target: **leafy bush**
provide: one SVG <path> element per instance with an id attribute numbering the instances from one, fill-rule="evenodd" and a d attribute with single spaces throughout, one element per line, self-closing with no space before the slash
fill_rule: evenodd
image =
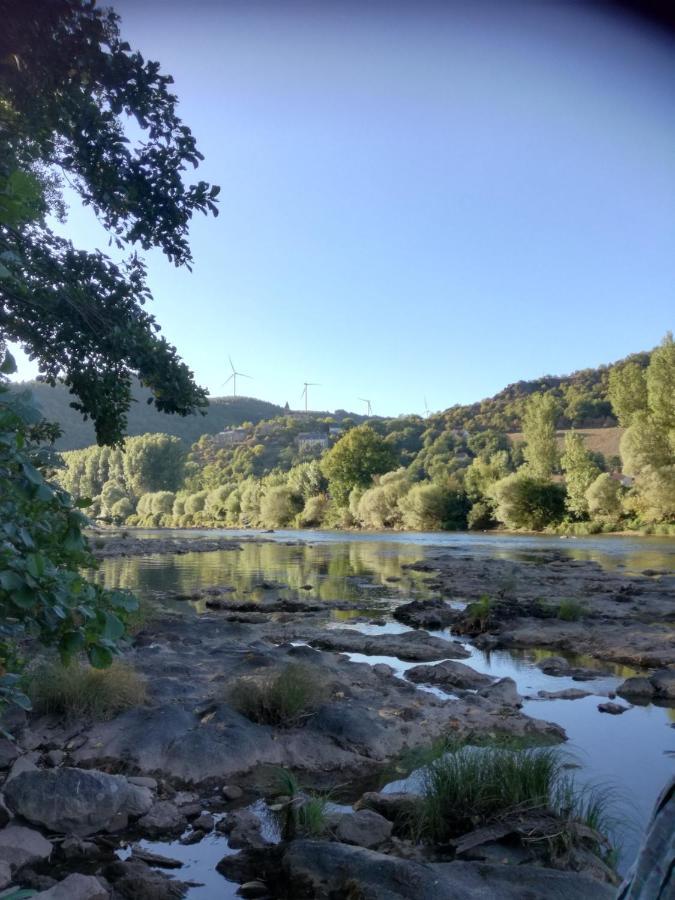
<path id="1" fill-rule="evenodd" d="M 262 499 L 260 505 L 260 515 L 262 523 L 265 527 L 275 528 L 288 526 L 302 509 L 302 498 L 285 485 L 279 485 L 268 489 Z"/>
<path id="2" fill-rule="evenodd" d="M 255 722 L 283 727 L 291 727 L 300 723 L 317 709 L 324 699 L 325 693 L 323 688 L 317 680 L 317 674 L 315 670 L 298 663 L 289 663 L 280 672 L 259 678 L 242 677 L 230 688 L 228 700 L 244 715 Z"/>
<path id="3" fill-rule="evenodd" d="M 475 629 L 481 633 L 485 631 L 488 624 L 491 607 L 491 601 L 489 595 L 485 594 L 480 597 L 478 601 L 468 604 L 465 610 L 465 621 L 470 629 Z"/>
<path id="4" fill-rule="evenodd" d="M 465 527 L 466 523 L 467 501 L 462 491 L 432 482 L 415 484 L 407 494 L 400 499 L 399 504 L 402 514 L 403 525 L 407 528 L 418 530 L 455 529 Z"/>
<path id="5" fill-rule="evenodd" d="M 117 641 L 123 636 L 126 615 L 137 608 L 137 600 L 125 592 L 108 591 L 86 580 L 81 573 L 95 564 L 82 531 L 86 519 L 65 490 L 45 480 L 44 472 L 51 472 L 58 461 L 40 445 L 50 434 L 28 397 L 9 391 L 0 381 L 0 605 L 4 613 L 0 629 L 0 642 L 15 641 L 28 635 L 56 648 L 65 662 L 79 652 L 86 652 L 92 665 L 103 667 L 111 664 Z M 1 371 L 8 372 L 15 370 L 13 359 L 7 353 Z M 0 672 L 1 676 L 11 679 L 12 672 Z M 0 701 L 6 701 L 9 695 L 5 690 Z M 25 706 L 25 698 L 16 697 Z"/>
<path id="6" fill-rule="evenodd" d="M 60 663 L 43 664 L 29 675 L 27 691 L 37 712 L 50 714 L 63 715 L 69 718 L 110 719 L 122 710 L 143 704 L 146 698 L 145 683 L 130 666 L 116 661 L 108 669 L 99 670 L 77 663 L 66 666 Z"/>

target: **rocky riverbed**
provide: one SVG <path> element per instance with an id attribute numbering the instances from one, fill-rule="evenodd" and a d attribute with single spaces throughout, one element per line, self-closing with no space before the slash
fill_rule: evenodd
<path id="1" fill-rule="evenodd" d="M 506 739 L 522 744 L 561 744 L 566 730 L 546 716 L 549 709 L 599 701 L 630 710 L 632 702 L 672 704 L 675 656 L 673 578 L 662 571 L 632 575 L 554 554 L 525 562 L 479 558 L 433 549 L 392 569 L 388 561 L 379 583 L 363 570 L 343 572 L 343 589 L 327 597 L 316 587 L 322 564 L 308 577 L 299 555 L 290 556 L 289 576 L 300 570 L 292 591 L 276 571 L 257 569 L 247 586 L 224 576 L 242 559 L 239 541 L 218 539 L 218 559 L 233 560 L 231 569 L 213 567 L 206 584 L 179 584 L 151 594 L 162 605 L 124 651 L 124 660 L 146 681 L 147 700 L 103 722 L 17 714 L 7 723 L 18 740 L 0 742 L 0 764 L 5 774 L 0 836 L 0 884 L 33 887 L 44 898 L 278 897 L 471 898 L 481 889 L 485 896 L 542 898 L 612 897 L 616 875 L 592 851 L 594 836 L 580 836 L 574 850 L 551 860 L 540 848 L 560 826 L 549 814 L 507 820 L 498 831 L 470 834 L 452 847 L 422 843 L 402 824 L 420 799 L 413 782 L 404 780 L 416 755 L 444 737 L 480 745 Z M 234 688 L 269 684 L 290 668 L 320 687 L 308 712 L 284 722 L 256 721 Z M 544 690 L 529 695 L 511 678 L 476 664 L 480 654 L 505 648 L 549 648 L 540 661 Z M 283 830 L 290 803 L 302 805 L 330 790 L 322 838 Z M 134 537 L 130 557 L 195 551 L 210 559 L 215 548 L 197 537 L 147 541 Z M 618 681 L 605 678 L 618 662 L 639 665 L 613 697 Z M 300 787 L 296 799 L 282 795 L 278 770 L 292 772 Z M 573 600 L 583 605 L 581 618 L 567 622 L 557 618 L 559 604 Z M 478 621 L 468 605 L 486 595 L 491 599 Z M 358 605 L 348 590 L 358 579 Z M 602 721 L 625 718 L 596 712 Z M 102 552 L 113 564 L 122 554 Z M 569 655 L 585 653 L 585 664 Z"/>

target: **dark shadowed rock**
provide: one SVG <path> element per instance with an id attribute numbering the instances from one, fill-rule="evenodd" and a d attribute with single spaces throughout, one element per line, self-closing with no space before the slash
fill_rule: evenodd
<path id="1" fill-rule="evenodd" d="M 458 862 L 443 864 L 425 864 L 384 855 L 371 850 L 338 843 L 325 843 L 310 841 L 294 841 L 285 852 L 282 863 L 283 877 L 292 896 L 323 897 L 357 897 L 361 900 L 484 900 L 590 900 L 611 900 L 614 892 L 608 886 L 575 873 L 552 870 L 526 865 L 513 867 L 480 863 Z"/>
<path id="2" fill-rule="evenodd" d="M 182 811 L 174 804 L 169 801 L 160 801 L 153 804 L 149 811 L 140 819 L 137 824 L 140 830 L 151 837 L 176 834 L 180 833 L 186 826 L 187 820 Z"/>
<path id="3" fill-rule="evenodd" d="M 570 688 L 557 691 L 552 692 L 543 690 L 538 691 L 538 696 L 544 699 L 551 699 L 574 700 L 590 696 L 590 693 L 576 688 Z"/>
<path id="4" fill-rule="evenodd" d="M 266 846 L 268 842 L 262 835 L 262 824 L 259 818 L 252 810 L 245 808 L 230 813 L 218 823 L 217 830 L 228 835 L 230 847 L 235 848 L 253 847 L 258 848 Z"/>
<path id="5" fill-rule="evenodd" d="M 107 866 L 104 873 L 107 879 L 114 884 L 114 897 L 126 900 L 181 900 L 186 894 L 188 885 L 151 868 L 139 860 L 118 861 Z"/>
<path id="6" fill-rule="evenodd" d="M 393 612 L 393 617 L 399 621 L 416 628 L 428 628 L 437 629 L 444 628 L 453 622 L 457 617 L 457 613 L 448 606 L 446 602 L 439 598 L 425 600 L 415 600 L 397 607 Z"/>
<path id="7" fill-rule="evenodd" d="M 378 792 L 366 792 L 355 805 L 355 809 L 371 809 L 383 816 L 394 824 L 394 831 L 401 827 L 405 829 L 407 825 L 417 817 L 422 801 L 420 795 L 404 792 L 394 792 L 390 793 Z"/>
<path id="8" fill-rule="evenodd" d="M 614 715 L 619 715 L 627 711 L 630 707 L 611 702 L 606 702 L 604 703 L 598 704 L 598 710 L 603 713 Z"/>
<path id="9" fill-rule="evenodd" d="M 648 678 L 654 688 L 655 694 L 658 699 L 675 699 L 675 669 L 664 669 L 656 671 Z"/>
<path id="10" fill-rule="evenodd" d="M 478 691 L 479 696 L 483 697 L 502 706 L 516 708 L 520 708 L 523 703 L 523 699 L 518 692 L 515 681 L 511 678 L 505 677 Z"/>
<path id="11" fill-rule="evenodd" d="M 637 676 L 628 678 L 620 685 L 616 688 L 616 693 L 627 699 L 637 699 L 645 702 L 652 699 L 655 694 L 655 690 L 650 680 L 646 677 Z"/>
<path id="12" fill-rule="evenodd" d="M 148 811 L 153 802 L 150 790 L 129 783 L 126 778 L 92 770 L 64 767 L 56 769 L 31 771 L 20 774 L 5 785 L 4 791 L 7 804 L 14 812 L 33 824 L 40 825 L 53 831 L 82 836 L 111 827 L 119 817 L 139 816 Z"/>
<path id="13" fill-rule="evenodd" d="M 434 665 L 422 665 L 413 667 L 405 673 L 412 682 L 434 684 L 445 688 L 468 689 L 475 689 L 490 686 L 493 681 L 489 676 L 479 673 L 468 666 L 461 663 L 447 660 Z"/>
<path id="14" fill-rule="evenodd" d="M 392 656 L 409 661 L 428 661 L 449 658 L 464 659 L 470 655 L 459 642 L 445 640 L 429 634 L 425 631 L 411 631 L 400 634 L 367 635 L 351 629 L 333 629 L 319 633 L 311 639 L 312 645 L 327 650 L 362 653 L 368 655 Z"/>
<path id="15" fill-rule="evenodd" d="M 25 866 L 42 862 L 49 859 L 52 851 L 52 844 L 36 830 L 15 824 L 11 824 L 0 831 L 0 862 L 6 863 L 13 872 Z"/>
<path id="16" fill-rule="evenodd" d="M 71 874 L 57 884 L 47 890 L 34 895 L 34 900 L 108 900 L 110 892 L 96 876 L 77 874 Z"/>
<path id="17" fill-rule="evenodd" d="M 392 822 L 371 809 L 362 809 L 355 812 L 340 816 L 339 820 L 334 832 L 337 839 L 342 842 L 368 848 L 376 847 L 382 844 L 392 835 Z"/>

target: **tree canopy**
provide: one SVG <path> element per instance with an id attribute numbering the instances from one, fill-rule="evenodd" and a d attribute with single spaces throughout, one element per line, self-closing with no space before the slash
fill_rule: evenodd
<path id="1" fill-rule="evenodd" d="M 202 159 L 190 129 L 178 119 L 171 77 L 162 73 L 158 63 L 146 60 L 120 37 L 118 15 L 84 0 L 25 0 L 21 4 L 0 0 L 0 126 L 3 136 L 0 152 L 0 338 L 19 342 L 38 363 L 42 379 L 54 385 L 60 378 L 76 396 L 75 407 L 94 422 L 98 443 L 118 443 L 124 433 L 134 373 L 151 392 L 158 410 L 186 415 L 205 405 L 206 395 L 172 346 L 156 333 L 160 330 L 153 316 L 142 308 L 151 297 L 145 281 L 145 265 L 134 251 L 120 264 L 101 252 L 80 251 L 49 227 L 48 216 L 64 216 L 62 188 L 65 179 L 93 210 L 119 249 L 158 248 L 176 265 L 191 265 L 187 234 L 194 212 L 217 212 L 215 201 L 219 189 L 202 181 L 186 185 L 183 173 Z"/>

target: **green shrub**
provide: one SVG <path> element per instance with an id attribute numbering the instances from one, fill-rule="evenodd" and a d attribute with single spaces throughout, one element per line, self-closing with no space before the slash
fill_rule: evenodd
<path id="1" fill-rule="evenodd" d="M 489 595 L 485 594 L 480 597 L 478 601 L 468 604 L 465 610 L 465 622 L 470 628 L 474 628 L 481 632 L 485 631 L 487 627 L 492 604 Z"/>
<path id="2" fill-rule="evenodd" d="M 574 599 L 565 599 L 561 601 L 558 610 L 558 618 L 563 621 L 577 621 L 583 616 L 586 611 L 584 606 L 578 601 Z"/>
<path id="3" fill-rule="evenodd" d="M 492 500 L 496 503 L 495 517 L 510 529 L 540 530 L 561 521 L 565 511 L 565 490 L 562 485 L 530 476 L 522 472 L 517 472 L 495 483 L 490 490 Z"/>
<path id="4" fill-rule="evenodd" d="M 306 666 L 295 663 L 289 663 L 280 672 L 260 678 L 242 677 L 229 690 L 229 700 L 243 715 L 255 722 L 284 727 L 292 727 L 313 713 L 324 700 L 325 694 L 323 687 L 319 684 L 316 671 Z"/>
<path id="5" fill-rule="evenodd" d="M 143 704 L 146 698 L 146 688 L 143 679 L 128 665 L 115 660 L 108 669 L 97 669 L 75 662 L 68 666 L 57 663 L 43 664 L 27 677 L 28 683 L 27 692 L 37 712 L 60 715 L 70 718 L 108 719 L 125 709 Z"/>
<path id="6" fill-rule="evenodd" d="M 283 840 L 291 840 L 300 835 L 308 837 L 320 837 L 328 830 L 327 809 L 330 798 L 330 793 L 319 794 L 310 792 L 304 792 L 295 776 L 287 770 L 281 769 L 279 773 L 279 788 L 283 796 L 283 801 L 273 807 L 278 815 Z"/>

